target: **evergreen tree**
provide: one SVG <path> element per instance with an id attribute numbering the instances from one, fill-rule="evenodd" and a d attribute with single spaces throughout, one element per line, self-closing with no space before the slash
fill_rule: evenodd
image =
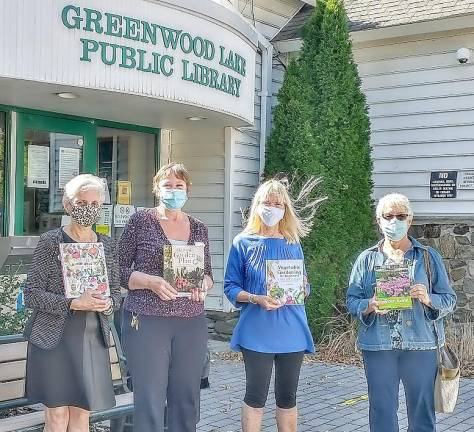
<path id="1" fill-rule="evenodd" d="M 278 97 L 278 104 L 274 113 L 274 126 L 268 142 L 265 174 L 266 178 L 281 172 L 289 174 L 298 173 L 297 183 L 312 175 L 321 176 L 322 180 L 320 191 L 329 198 L 322 205 L 311 233 L 303 241 L 307 270 L 313 290 L 307 304 L 309 320 L 315 337 L 319 337 L 326 319 L 333 316 L 335 304 L 343 300 L 348 277 L 353 260 L 361 250 L 367 247 L 375 238 L 371 195 L 372 189 L 371 173 L 372 169 L 369 140 L 370 130 L 365 98 L 361 90 L 356 66 L 353 60 L 346 15 L 341 0 L 318 0 L 312 17 L 304 29 L 302 50 L 298 60 L 290 64 Z"/>

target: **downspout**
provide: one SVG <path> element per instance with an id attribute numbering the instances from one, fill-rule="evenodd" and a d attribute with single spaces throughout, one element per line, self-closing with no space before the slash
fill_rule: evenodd
<path id="1" fill-rule="evenodd" d="M 259 94 L 261 98 L 260 111 L 260 170 L 260 178 L 262 178 L 265 165 L 265 156 L 266 140 L 270 132 L 271 118 L 272 77 L 272 68 L 273 46 L 264 36 L 259 33 L 258 36 L 258 46 L 262 54 L 262 88 Z"/>

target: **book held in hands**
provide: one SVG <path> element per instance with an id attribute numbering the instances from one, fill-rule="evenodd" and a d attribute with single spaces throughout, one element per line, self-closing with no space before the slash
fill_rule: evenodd
<path id="1" fill-rule="evenodd" d="M 98 290 L 105 296 L 110 296 L 110 290 L 108 278 L 103 243 L 61 243 L 59 246 L 64 285 L 66 298 L 71 299 L 78 298 L 87 290 Z"/>
<path id="2" fill-rule="evenodd" d="M 410 295 L 410 289 L 411 283 L 409 266 L 405 265 L 383 265 L 375 268 L 376 280 L 376 300 L 383 302 L 377 307 L 381 310 L 387 310 L 408 309 L 412 308 L 412 299 Z"/>
<path id="3" fill-rule="evenodd" d="M 299 259 L 291 260 L 266 260 L 266 283 L 267 295 L 278 300 L 283 304 L 288 305 L 300 305 L 304 304 L 305 295 L 304 276 L 304 269 L 303 260 Z"/>
<path id="4" fill-rule="evenodd" d="M 178 291 L 178 297 L 184 297 L 190 296 L 190 290 L 196 288 L 202 289 L 204 277 L 204 244 L 197 244 L 193 245 L 164 245 L 164 279 Z"/>

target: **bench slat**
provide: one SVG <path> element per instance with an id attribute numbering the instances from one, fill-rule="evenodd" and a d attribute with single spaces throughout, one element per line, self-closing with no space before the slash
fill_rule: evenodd
<path id="1" fill-rule="evenodd" d="M 118 363 L 111 365 L 112 379 L 113 381 L 120 380 L 122 376 L 120 366 Z"/>
<path id="2" fill-rule="evenodd" d="M 12 432 L 20 429 L 32 427 L 42 425 L 44 422 L 44 412 L 42 411 L 32 413 L 24 414 L 14 417 L 7 418 L 0 421 L 0 432 Z M 116 407 L 111 410 L 116 410 L 117 408 L 129 406 L 129 405 L 133 404 L 133 393 L 124 393 L 126 394 L 116 395 Z M 93 413 L 91 417 L 94 417 Z"/>
<path id="3" fill-rule="evenodd" d="M 18 361 L 15 361 L 7 363 L 0 363 L 0 382 L 16 380 L 20 379 L 24 379 L 26 374 L 26 360 L 22 360 Z"/>
<path id="4" fill-rule="evenodd" d="M 0 432 L 10 432 L 22 429 L 40 425 L 44 423 L 44 411 L 40 411 L 36 412 L 30 413 L 4 419 L 0 423 Z"/>
<path id="5" fill-rule="evenodd" d="M 0 363 L 12 361 L 22 360 L 26 359 L 27 351 L 27 341 L 21 342 L 5 344 L 0 344 Z"/>
<path id="6" fill-rule="evenodd" d="M 133 393 L 131 392 L 127 392 L 129 393 L 126 393 L 118 395 L 115 396 L 116 401 L 116 405 L 117 407 L 133 404 Z"/>
<path id="7" fill-rule="evenodd" d="M 115 348 L 116 347 L 110 347 L 109 349 L 110 363 L 115 364 L 113 363 L 118 363 L 118 357 L 117 352 Z"/>
<path id="8" fill-rule="evenodd" d="M 18 380 L 4 383 L 0 383 L 0 402 L 16 399 L 23 398 L 25 390 L 25 380 Z"/>

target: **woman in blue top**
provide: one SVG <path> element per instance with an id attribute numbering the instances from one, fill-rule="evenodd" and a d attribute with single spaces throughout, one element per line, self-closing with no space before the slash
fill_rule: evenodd
<path id="1" fill-rule="evenodd" d="M 436 427 L 434 400 L 434 386 L 437 369 L 437 337 L 442 347 L 445 340 L 443 318 L 455 308 L 456 296 L 451 286 L 441 257 L 434 249 L 426 247 L 406 234 L 413 219 L 413 212 L 408 199 L 404 195 L 393 193 L 380 198 L 376 212 L 377 220 L 384 237 L 379 243 L 363 252 L 354 264 L 347 293 L 347 307 L 351 314 L 360 320 L 358 346 L 362 350 L 368 386 L 370 432 L 398 432 L 399 428 L 397 416 L 400 380 L 404 385 L 408 416 L 408 432 L 434 432 Z M 411 283 L 410 292 L 413 306 L 409 309 L 387 311 L 383 307 L 384 301 L 376 298 L 373 291 L 376 283 L 375 268 L 399 266 L 408 268 Z"/>
<path id="2" fill-rule="evenodd" d="M 240 318 L 234 330 L 231 342 L 231 349 L 238 351 L 242 351 L 246 370 L 246 391 L 242 411 L 242 432 L 253 432 L 260 431 L 263 413 L 269 388 L 273 365 L 275 362 L 275 393 L 277 409 L 277 422 L 279 432 L 295 432 L 297 423 L 296 394 L 301 366 L 304 354 L 314 352 L 314 345 L 307 321 L 304 304 L 285 305 L 267 295 L 266 280 L 266 264 L 268 260 L 292 260 L 303 268 L 303 254 L 299 238 L 308 233 L 310 224 L 298 217 L 286 188 L 280 180 L 269 180 L 261 185 L 254 196 L 247 225 L 241 234 L 236 236 L 231 248 L 226 270 L 224 290 L 226 295 L 235 307 L 241 308 Z M 305 295 L 310 294 L 305 275 L 303 286 Z"/>

